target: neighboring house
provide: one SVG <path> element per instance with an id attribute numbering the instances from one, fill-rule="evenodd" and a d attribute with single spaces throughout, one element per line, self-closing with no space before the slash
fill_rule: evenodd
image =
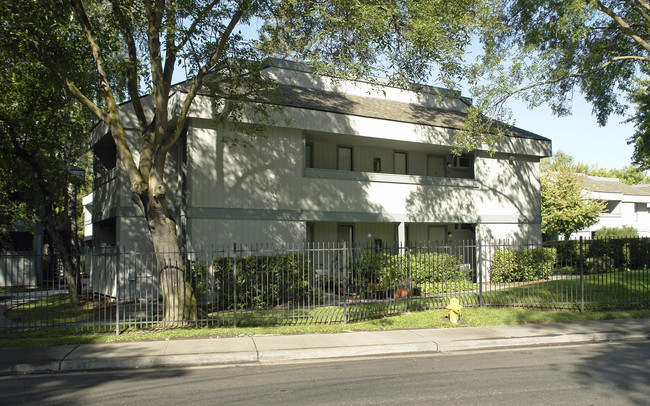
<path id="1" fill-rule="evenodd" d="M 35 232 L 30 231 L 20 223 L 16 223 L 13 230 L 7 232 L 0 238 L 0 287 L 19 286 L 37 286 L 43 279 L 42 265 L 44 233 L 39 229 Z"/>
<path id="2" fill-rule="evenodd" d="M 170 153 L 166 175 L 171 210 L 177 221 L 181 246 L 189 251 L 198 251 L 235 242 L 289 244 L 343 242 L 375 245 L 400 242 L 510 239 L 523 242 L 541 242 L 540 159 L 551 156 L 551 140 L 517 128 L 491 152 L 484 148 L 459 157 L 452 154 L 453 135 L 463 123 L 470 100 L 443 89 L 424 86 L 419 92 L 317 76 L 305 65 L 282 60 L 270 60 L 263 71 L 282 85 L 282 103 L 286 106 L 275 124 L 266 128 L 266 136 L 255 141 L 253 148 L 234 147 L 222 139 L 240 136 L 228 125 L 216 127 L 214 106 L 205 94 L 195 100 L 184 136 Z M 83 200 L 90 219 L 85 230 L 95 246 L 123 246 L 129 249 L 151 249 L 145 220 L 131 200 L 127 178 L 106 125 L 100 124 L 90 135 L 94 154 L 95 183 L 92 196 Z M 139 135 L 130 102 L 120 106 L 127 136 L 134 146 Z M 182 84 L 174 87 L 169 107 L 170 115 L 176 114 L 186 94 Z"/>
<path id="3" fill-rule="evenodd" d="M 605 201 L 605 210 L 600 216 L 598 223 L 571 235 L 571 238 L 591 238 L 595 236 L 595 232 L 602 227 L 619 228 L 623 226 L 630 226 L 638 230 L 640 237 L 650 237 L 650 215 L 649 211 L 650 195 L 650 185 L 628 185 L 620 182 L 619 178 L 611 178 L 588 176 L 581 176 L 580 181 L 589 198 Z"/>

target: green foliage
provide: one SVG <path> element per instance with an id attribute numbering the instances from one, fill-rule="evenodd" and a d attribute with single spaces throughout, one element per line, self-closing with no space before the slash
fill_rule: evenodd
<path id="1" fill-rule="evenodd" d="M 647 82 L 649 54 L 650 49 L 647 26 L 648 20 L 645 4 L 640 5 L 634 2 L 564 0 L 558 1 L 542 1 L 514 0 L 503 2 L 490 2 L 500 24 L 487 26 L 480 37 L 485 49 L 469 82 L 478 106 L 485 106 L 484 115 L 496 116 L 509 98 L 517 98 L 527 103 L 531 108 L 547 103 L 556 115 L 570 114 L 573 99 L 580 92 L 592 105 L 598 123 L 603 126 L 611 115 L 625 113 L 627 105 L 625 98 L 631 98 L 635 105 L 637 114 L 633 118 L 639 131 L 631 140 L 636 145 L 635 162 L 647 168 L 648 141 L 647 122 L 648 111 Z"/>
<path id="2" fill-rule="evenodd" d="M 409 286 L 417 286 L 424 292 L 442 291 L 442 286 L 451 282 L 470 282 L 470 276 L 462 267 L 461 258 L 445 253 L 439 253 L 417 252 L 404 255 L 396 254 L 390 254 L 386 252 L 376 252 L 369 250 L 363 252 L 355 264 L 356 273 L 364 278 L 365 283 L 377 283 L 382 289 Z"/>
<path id="3" fill-rule="evenodd" d="M 549 246 L 556 250 L 556 267 L 578 267 L 580 262 L 580 240 L 563 240 L 554 242 Z M 583 254 L 584 257 L 584 251 Z"/>
<path id="4" fill-rule="evenodd" d="M 650 183 L 650 177 L 646 177 L 642 170 L 636 167 L 628 166 L 622 169 L 612 169 L 608 170 L 604 169 L 595 169 L 590 171 L 589 175 L 594 176 L 611 178 L 615 178 L 619 179 L 622 183 L 630 185 L 634 185 L 641 184 Z"/>
<path id="5" fill-rule="evenodd" d="M 236 304 L 237 309 L 269 309 L 277 306 L 281 307 L 291 303 L 295 305 L 304 303 L 311 300 L 319 300 L 320 293 L 311 288 L 313 271 L 310 256 L 299 254 L 285 254 L 269 256 L 252 256 L 240 257 L 236 259 L 236 270 L 234 258 L 222 257 L 213 259 L 210 269 L 201 261 L 192 262 L 193 285 L 198 302 L 204 305 L 207 310 L 221 310 L 234 309 Z"/>
<path id="6" fill-rule="evenodd" d="M 637 268 L 639 264 L 639 259 L 638 257 L 641 253 L 638 248 L 642 245 L 638 242 L 638 232 L 635 228 L 628 226 L 624 226 L 619 228 L 604 227 L 596 231 L 596 239 L 589 242 L 589 247 L 587 255 L 591 259 L 599 259 L 606 258 L 599 267 L 606 270 Z"/>
<path id="7" fill-rule="evenodd" d="M 542 219 L 542 233 L 551 234 L 559 233 L 567 239 L 572 233 L 596 223 L 604 208 L 604 203 L 599 201 L 587 198 L 585 193 L 579 183 L 578 176 L 572 169 L 560 169 L 554 172 L 543 175 L 541 179 Z"/>
<path id="8" fill-rule="evenodd" d="M 383 286 L 388 286 L 389 281 L 393 280 L 397 277 L 399 265 L 394 262 L 400 257 L 392 255 L 385 251 L 364 250 L 354 262 L 354 273 L 365 282 L 372 283 L 377 283 Z"/>
<path id="9" fill-rule="evenodd" d="M 498 283 L 502 283 L 528 281 L 532 281 L 549 278 L 553 273 L 557 257 L 555 248 L 535 248 L 533 249 L 513 249 L 499 250 L 494 253 L 492 257 L 492 264 L 490 270 L 490 281 Z"/>
<path id="10" fill-rule="evenodd" d="M 265 15 L 267 23 L 264 27 L 264 39 L 261 46 L 266 52 L 308 62 L 319 71 L 337 77 L 364 77 L 371 80 L 372 75 L 388 76 L 395 82 L 403 84 L 408 80 L 427 83 L 434 67 L 442 83 L 457 82 L 463 75 L 463 52 L 470 44 L 472 35 L 485 19 L 491 18 L 485 1 L 461 0 L 452 3 L 438 0 L 422 1 L 417 0 L 370 2 L 357 0 L 343 2 L 330 1 L 307 2 L 297 1 L 279 1 L 271 11 Z"/>
<path id="11" fill-rule="evenodd" d="M 560 150 L 559 150 L 549 158 L 543 158 L 540 163 L 540 169 L 543 174 L 547 174 L 568 169 L 576 173 L 585 174 L 589 174 L 589 167 L 587 164 L 580 162 L 575 162 L 573 157 L 571 155 L 567 154 Z"/>
<path id="12" fill-rule="evenodd" d="M 595 257 L 589 257 L 585 259 L 584 264 L 584 274 L 598 274 L 603 273 L 612 272 L 616 269 L 615 260 L 606 255 L 603 255 Z"/>
<path id="13" fill-rule="evenodd" d="M 454 281 L 462 281 L 468 279 L 467 272 L 462 269 L 461 258 L 445 253 L 417 253 L 410 256 L 410 275 L 415 282 L 422 285 L 440 283 Z"/>
<path id="14" fill-rule="evenodd" d="M 643 170 L 650 169 L 650 93 L 648 89 L 650 82 L 647 78 L 637 80 L 637 87 L 631 93 L 629 97 L 630 102 L 635 106 L 635 113 L 632 120 L 635 124 L 635 133 L 628 139 L 628 143 L 634 144 L 634 150 L 632 158 L 633 164 L 637 165 Z"/>
<path id="15" fill-rule="evenodd" d="M 595 236 L 597 239 L 628 238 L 638 238 L 638 230 L 631 226 L 625 226 L 620 227 L 602 227 L 596 231 Z"/>
<path id="16" fill-rule="evenodd" d="M 586 258 L 601 258 L 605 257 L 609 260 L 613 261 L 612 266 L 607 269 L 613 270 L 613 268 L 621 269 L 625 269 L 630 267 L 632 260 L 630 248 L 630 239 L 598 239 L 590 241 L 590 243 Z"/>

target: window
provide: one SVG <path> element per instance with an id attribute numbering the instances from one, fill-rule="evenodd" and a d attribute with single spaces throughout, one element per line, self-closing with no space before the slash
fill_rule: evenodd
<path id="1" fill-rule="evenodd" d="M 462 156 L 458 156 L 454 157 L 454 167 L 457 168 L 470 168 L 472 163 L 472 157 L 467 155 L 460 155 Z"/>
<path id="2" fill-rule="evenodd" d="M 305 147 L 305 167 L 308 168 L 314 168 L 314 146 L 312 142 L 306 142 Z"/>
<path id="3" fill-rule="evenodd" d="M 635 212 L 639 213 L 642 212 L 648 212 L 648 210 L 647 203 L 635 203 Z"/>
<path id="4" fill-rule="evenodd" d="M 307 243 L 311 246 L 313 246 L 315 242 L 315 227 L 314 223 L 310 222 L 306 222 L 306 237 Z"/>
<path id="5" fill-rule="evenodd" d="M 407 174 L 407 153 L 405 152 L 394 152 L 394 173 L 397 174 Z"/>
<path id="6" fill-rule="evenodd" d="M 619 206 L 620 201 L 612 200 L 608 200 L 610 201 L 606 201 L 606 205 L 604 211 L 604 213 L 613 214 L 620 214 L 620 204 Z"/>
<path id="7" fill-rule="evenodd" d="M 344 146 L 337 146 L 337 169 L 339 170 L 352 171 L 353 169 L 352 151 L 352 147 Z"/>

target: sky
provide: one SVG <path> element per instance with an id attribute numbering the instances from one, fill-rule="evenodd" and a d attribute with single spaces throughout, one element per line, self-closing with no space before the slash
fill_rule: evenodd
<path id="1" fill-rule="evenodd" d="M 585 163 L 592 167 L 602 169 L 621 169 L 631 164 L 631 157 L 634 149 L 632 145 L 627 145 L 627 139 L 633 135 L 635 126 L 631 123 L 624 123 L 626 117 L 611 115 L 605 127 L 599 127 L 593 114 L 591 105 L 585 101 L 581 95 L 576 94 L 571 116 L 555 117 L 548 106 L 541 106 L 529 111 L 524 103 L 510 103 L 509 106 L 512 110 L 516 126 L 545 137 L 551 139 L 554 154 L 559 150 L 572 156 L 576 162 Z"/>

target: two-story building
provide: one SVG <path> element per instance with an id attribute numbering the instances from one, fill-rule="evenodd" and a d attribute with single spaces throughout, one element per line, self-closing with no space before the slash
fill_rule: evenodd
<path id="1" fill-rule="evenodd" d="M 597 230 L 603 227 L 618 228 L 625 226 L 630 226 L 637 229 L 640 237 L 650 237 L 650 215 L 649 211 L 650 197 L 650 185 L 629 185 L 622 183 L 616 178 L 611 178 L 588 176 L 581 176 L 580 181 L 583 188 L 587 193 L 587 197 L 605 202 L 604 212 L 600 215 L 597 223 L 573 234 L 570 238 L 593 238 Z"/>
<path id="2" fill-rule="evenodd" d="M 315 243 L 382 244 L 398 242 L 506 239 L 541 242 L 540 159 L 551 155 L 551 140 L 517 128 L 491 151 L 486 147 L 458 157 L 452 153 L 453 136 L 461 128 L 471 101 L 453 92 L 428 86 L 415 91 L 357 81 L 336 80 L 316 75 L 304 64 L 270 59 L 263 72 L 281 84 L 283 109 L 275 114 L 274 124 L 266 125 L 265 136 L 255 139 L 250 149 L 231 141 L 244 136 L 228 124 L 217 124 L 215 108 L 208 95 L 200 95 L 193 104 L 185 135 L 170 153 L 166 174 L 171 210 L 177 221 L 180 245 L 191 252 L 236 242 L 286 244 Z M 138 249 L 150 249 L 145 219 L 131 200 L 127 179 L 110 135 L 101 124 L 91 133 L 95 161 L 95 183 L 92 197 L 84 200 L 92 220 L 87 232 L 95 246 L 117 245 Z M 130 142 L 135 147 L 139 134 L 130 102 L 121 106 L 121 113 Z M 174 87 L 168 110 L 173 117 L 184 98 L 184 86 Z"/>

